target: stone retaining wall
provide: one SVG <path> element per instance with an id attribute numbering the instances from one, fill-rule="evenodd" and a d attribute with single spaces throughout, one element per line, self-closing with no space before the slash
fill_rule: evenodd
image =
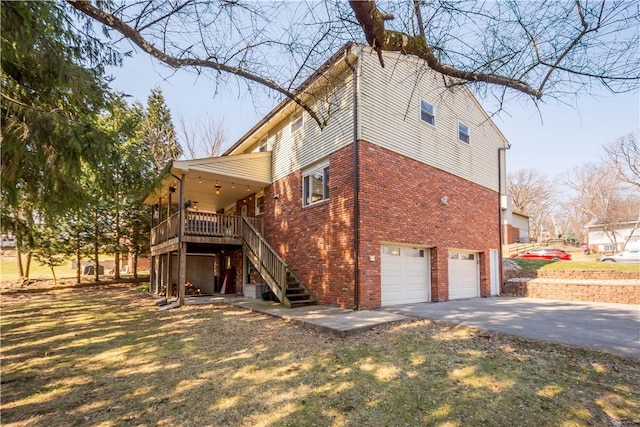
<path id="1" fill-rule="evenodd" d="M 601 302 L 631 304 L 640 304 L 640 272 L 600 271 L 585 271 L 569 270 L 565 271 L 535 270 L 505 270 L 502 295 L 510 296 L 555 299 L 573 301 Z"/>

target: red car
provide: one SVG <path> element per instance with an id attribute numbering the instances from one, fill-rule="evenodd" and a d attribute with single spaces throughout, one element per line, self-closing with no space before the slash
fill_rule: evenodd
<path id="1" fill-rule="evenodd" d="M 512 254 L 511 258 L 535 259 L 542 260 L 571 260 L 571 255 L 563 250 L 555 249 L 550 249 L 546 248 L 544 249 L 533 249 L 522 253 L 516 254 Z"/>

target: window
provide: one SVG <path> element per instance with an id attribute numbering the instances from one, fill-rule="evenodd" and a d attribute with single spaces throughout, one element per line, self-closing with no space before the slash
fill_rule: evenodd
<path id="1" fill-rule="evenodd" d="M 421 249 L 415 248 L 406 248 L 404 252 L 404 255 L 408 257 L 424 257 L 425 251 Z"/>
<path id="2" fill-rule="evenodd" d="M 260 152 L 268 151 L 268 139 L 269 138 L 265 137 L 261 140 L 260 140 L 255 151 Z"/>
<path id="3" fill-rule="evenodd" d="M 470 136 L 469 127 L 464 124 L 461 122 L 459 122 L 458 129 L 458 136 L 459 140 L 464 142 L 468 144 L 470 143 Z"/>
<path id="4" fill-rule="evenodd" d="M 396 256 L 400 256 L 400 248 L 398 247 L 396 247 L 382 246 L 382 250 L 381 251 L 383 255 L 389 255 Z"/>
<path id="5" fill-rule="evenodd" d="M 264 213 L 264 210 L 265 196 L 263 191 L 260 192 L 256 194 L 255 203 L 255 215 L 258 215 Z"/>
<path id="6" fill-rule="evenodd" d="M 325 200 L 329 198 L 328 182 L 329 178 L 329 165 L 324 165 L 312 170 L 303 176 L 303 205 L 306 206 Z"/>
<path id="7" fill-rule="evenodd" d="M 435 126 L 435 110 L 434 106 L 430 104 L 423 100 L 421 100 L 421 120 Z"/>
<path id="8" fill-rule="evenodd" d="M 303 117 L 301 113 L 292 117 L 291 125 L 290 129 L 292 135 L 293 134 L 303 128 Z"/>
<path id="9" fill-rule="evenodd" d="M 475 258 L 474 254 L 470 253 L 461 253 L 460 255 L 460 259 L 465 260 L 474 260 Z"/>

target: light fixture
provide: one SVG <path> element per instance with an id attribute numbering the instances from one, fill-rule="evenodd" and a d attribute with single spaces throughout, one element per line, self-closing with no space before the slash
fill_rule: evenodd
<path id="1" fill-rule="evenodd" d="M 250 192 L 250 188 L 251 187 L 247 186 L 247 192 Z"/>
<path id="2" fill-rule="evenodd" d="M 198 177 L 199 182 L 201 185 L 202 181 L 202 178 L 200 177 Z"/>
<path id="3" fill-rule="evenodd" d="M 220 195 L 220 191 L 221 187 L 217 179 L 216 182 L 216 183 L 214 187 L 216 191 L 216 195 Z"/>
<path id="4" fill-rule="evenodd" d="M 197 201 L 193 201 L 192 204 L 192 208 L 195 210 L 199 209 L 198 208 L 197 203 L 198 203 Z"/>
<path id="5" fill-rule="evenodd" d="M 235 189 L 235 183 L 232 182 L 232 189 Z"/>

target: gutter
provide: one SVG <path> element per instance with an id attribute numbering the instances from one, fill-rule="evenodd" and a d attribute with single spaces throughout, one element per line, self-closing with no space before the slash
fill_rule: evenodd
<path id="1" fill-rule="evenodd" d="M 499 229 L 499 260 L 498 264 L 499 274 L 499 278 L 500 282 L 499 285 L 500 295 L 503 291 L 503 249 L 503 220 L 501 203 L 502 197 L 502 162 L 503 152 L 505 152 L 505 164 L 506 162 L 506 150 L 511 148 L 510 144 L 505 147 L 498 148 L 498 193 L 498 207 Z"/>
<path id="2" fill-rule="evenodd" d="M 359 310 L 359 221 L 360 217 L 359 212 L 359 167 L 358 122 L 358 70 L 356 66 L 350 62 L 348 57 L 351 45 L 347 45 L 344 49 L 344 56 L 345 62 L 352 71 L 353 85 L 353 171 L 354 193 L 353 227 L 354 253 L 354 290 L 353 299 L 354 301 L 353 310 Z"/>

